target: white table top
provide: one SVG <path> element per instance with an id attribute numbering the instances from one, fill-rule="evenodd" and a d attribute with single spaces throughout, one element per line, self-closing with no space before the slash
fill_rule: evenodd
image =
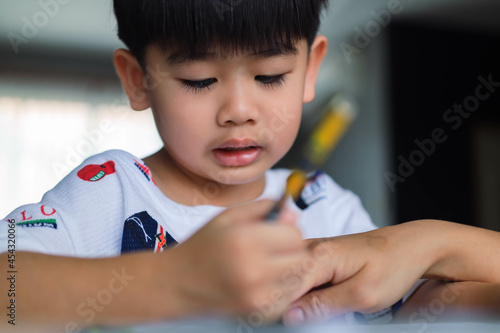
<path id="1" fill-rule="evenodd" d="M 116 333 L 120 332 L 129 333 L 155 333 L 159 332 L 180 333 L 215 332 L 220 333 L 283 333 L 287 332 L 298 333 L 441 333 L 445 332 L 462 333 L 500 333 L 500 322 L 492 323 L 465 322 L 461 323 L 425 323 L 378 325 L 365 326 L 357 325 L 349 325 L 327 324 L 318 325 L 295 328 L 287 328 L 280 325 L 276 325 L 261 327 L 253 327 L 247 324 L 238 324 L 208 321 L 188 321 L 184 322 L 149 324 L 123 328 L 98 328 L 87 331 L 89 333 Z"/>

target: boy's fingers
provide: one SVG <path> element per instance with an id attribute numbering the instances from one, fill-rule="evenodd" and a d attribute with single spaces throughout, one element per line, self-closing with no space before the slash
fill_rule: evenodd
<path id="1" fill-rule="evenodd" d="M 283 321 L 286 326 L 299 326 L 311 322 L 321 321 L 355 311 L 369 310 L 374 304 L 370 303 L 370 291 L 368 287 L 363 285 L 363 281 L 367 281 L 363 273 L 361 273 L 344 282 L 337 285 L 313 291 L 305 295 L 291 306 L 284 315 Z M 376 293 L 372 289 L 371 293 Z"/>

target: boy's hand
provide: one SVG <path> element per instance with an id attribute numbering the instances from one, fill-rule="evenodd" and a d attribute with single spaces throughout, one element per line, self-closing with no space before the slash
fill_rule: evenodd
<path id="1" fill-rule="evenodd" d="M 292 271 L 294 267 L 300 267 L 308 258 L 307 244 L 303 241 L 299 230 L 294 224 L 296 215 L 286 210 L 280 215 L 277 223 L 265 223 L 264 218 L 273 206 L 273 201 L 259 201 L 253 203 L 229 209 L 215 218 L 184 243 L 171 251 L 171 255 L 176 254 L 174 274 L 178 277 L 179 284 L 178 296 L 185 313 L 193 314 L 222 313 L 229 315 L 244 315 L 256 310 L 260 313 L 263 322 L 270 322 L 280 317 L 289 304 L 305 293 L 309 289 L 303 277 L 307 271 L 301 270 Z"/>
<path id="2" fill-rule="evenodd" d="M 311 291 L 294 303 L 287 311 L 284 317 L 284 323 L 290 327 L 312 321 L 322 321 L 351 312 L 373 313 L 389 307 L 399 301 L 424 274 L 428 267 L 421 263 L 432 261 L 431 256 L 424 258 L 425 254 L 422 247 L 429 245 L 417 244 L 418 240 L 410 241 L 411 235 L 407 229 L 404 234 L 409 237 L 404 237 L 401 229 L 391 227 L 375 230 L 370 232 L 326 239 L 307 240 L 311 254 L 321 253 L 324 258 L 324 265 L 318 265 L 313 273 L 314 277 L 311 287 L 323 286 L 324 288 Z"/>
<path id="3" fill-rule="evenodd" d="M 322 320 L 354 311 L 372 313 L 391 306 L 403 297 L 420 278 L 453 281 L 478 281 L 500 285 L 500 269 L 498 265 L 492 265 L 500 252 L 500 233 L 489 230 L 449 222 L 433 220 L 420 220 L 382 228 L 364 233 L 326 239 L 309 240 L 309 247 L 312 253 L 324 253 L 324 264 L 319 266 L 310 274 L 314 277 L 312 287 L 320 286 L 328 283 L 329 287 L 310 292 L 292 305 L 285 316 L 285 324 L 292 325 L 314 320 Z"/>

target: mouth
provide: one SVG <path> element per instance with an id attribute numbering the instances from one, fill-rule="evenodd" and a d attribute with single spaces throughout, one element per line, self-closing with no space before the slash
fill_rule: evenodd
<path id="1" fill-rule="evenodd" d="M 217 148 L 213 150 L 213 154 L 216 160 L 221 164 L 225 166 L 245 166 L 250 164 L 257 160 L 261 154 L 263 147 L 259 145 L 253 140 L 238 140 L 234 139 L 225 142 Z"/>

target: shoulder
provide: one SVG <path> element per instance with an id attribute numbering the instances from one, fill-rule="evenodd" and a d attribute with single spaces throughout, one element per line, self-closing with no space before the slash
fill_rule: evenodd
<path id="1" fill-rule="evenodd" d="M 24 205 L 14 210 L 7 218 L 15 221 L 18 227 L 17 236 L 22 243 L 19 249 L 61 255 L 92 257 L 99 257 L 119 254 L 123 229 L 123 221 L 134 212 L 143 210 L 150 206 L 150 193 L 154 187 L 149 170 L 142 160 L 131 154 L 120 150 L 110 150 L 90 157 L 72 171 L 52 189 L 45 194 L 39 203 Z M 0 241 L 4 240 L 0 234 Z"/>
<path id="2" fill-rule="evenodd" d="M 134 197 L 141 193 L 147 192 L 147 189 L 155 185 L 150 171 L 143 161 L 130 153 L 120 150 L 110 150 L 92 156 L 83 161 L 78 167 L 73 170 L 53 189 L 44 195 L 45 200 L 58 202 L 57 204 L 71 207 L 71 210 L 79 210 L 81 205 L 74 205 L 76 201 L 90 205 L 97 205 L 102 206 L 104 201 L 109 204 L 112 202 L 119 206 L 126 196 L 130 196 Z"/>
<path id="3" fill-rule="evenodd" d="M 85 159 L 77 169 L 79 169 L 82 165 L 86 165 L 94 163 L 95 164 L 103 164 L 111 160 L 115 165 L 118 164 L 126 163 L 129 161 L 138 160 L 142 162 L 142 160 L 128 152 L 121 150 L 115 150 L 110 150 L 99 153 L 91 156 Z"/>
<path id="4" fill-rule="evenodd" d="M 110 150 L 88 157 L 83 163 L 68 175 L 73 179 L 75 172 L 78 179 L 90 182 L 97 182 L 109 175 L 115 174 L 118 170 L 122 173 L 136 172 L 138 176 L 141 174 L 150 180 L 151 176 L 151 172 L 141 159 L 123 150 Z"/>
<path id="5" fill-rule="evenodd" d="M 142 159 L 141 159 L 134 155 L 126 151 L 117 149 L 109 150 L 91 156 L 85 159 L 81 164 L 85 164 L 91 162 L 97 162 L 101 161 L 112 160 L 118 162 L 124 162 L 136 160 L 142 163 Z"/>

